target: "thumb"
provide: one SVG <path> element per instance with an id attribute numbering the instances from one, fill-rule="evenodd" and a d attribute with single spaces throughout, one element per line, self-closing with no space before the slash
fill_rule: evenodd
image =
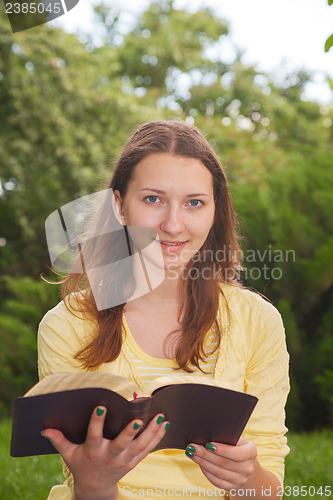
<path id="1" fill-rule="evenodd" d="M 41 434 L 43 437 L 49 440 L 54 447 L 64 459 L 66 462 L 66 458 L 69 454 L 77 445 L 74 444 L 67 440 L 62 432 L 56 429 L 46 429 L 41 432 Z"/>
<path id="2" fill-rule="evenodd" d="M 238 441 L 236 445 L 236 446 L 240 446 L 245 445 L 248 441 L 246 439 L 241 436 Z"/>

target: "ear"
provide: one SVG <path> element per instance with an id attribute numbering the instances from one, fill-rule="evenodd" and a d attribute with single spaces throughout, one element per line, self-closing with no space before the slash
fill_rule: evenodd
<path id="1" fill-rule="evenodd" d="M 114 190 L 113 193 L 111 201 L 114 214 L 119 223 L 123 226 L 127 225 L 126 224 L 125 217 L 123 210 L 123 203 L 119 190 Z"/>

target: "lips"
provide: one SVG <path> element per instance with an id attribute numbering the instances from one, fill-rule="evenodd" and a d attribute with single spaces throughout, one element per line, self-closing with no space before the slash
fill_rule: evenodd
<path id="1" fill-rule="evenodd" d="M 187 242 L 188 241 L 183 241 L 173 242 L 169 241 L 159 240 L 155 239 L 157 240 L 154 240 L 162 244 L 169 246 L 174 246 L 181 245 Z"/>
<path id="2" fill-rule="evenodd" d="M 188 242 L 188 240 L 184 241 L 168 241 L 155 239 L 155 241 L 159 243 L 160 244 L 162 248 L 167 249 L 171 251 L 181 250 Z"/>
<path id="3" fill-rule="evenodd" d="M 184 242 L 170 242 L 160 241 L 160 243 L 170 246 L 175 246 L 180 245 L 186 243 Z"/>

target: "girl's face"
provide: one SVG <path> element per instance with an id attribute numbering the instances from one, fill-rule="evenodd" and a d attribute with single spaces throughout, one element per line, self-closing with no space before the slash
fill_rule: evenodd
<path id="1" fill-rule="evenodd" d="M 165 269 L 182 269 L 203 245 L 214 222 L 215 206 L 213 190 L 213 178 L 210 172 L 199 160 L 165 153 L 154 153 L 147 156 L 136 165 L 125 196 L 121 199 L 119 191 L 115 190 L 114 195 L 122 225 L 132 226 L 147 226 L 156 230 L 157 234 L 156 243 L 162 250 Z"/>

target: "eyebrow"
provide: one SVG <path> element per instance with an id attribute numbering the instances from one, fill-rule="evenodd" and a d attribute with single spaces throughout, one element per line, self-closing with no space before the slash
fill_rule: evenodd
<path id="1" fill-rule="evenodd" d="M 158 194 L 166 195 L 166 192 L 163 191 L 155 188 L 151 188 L 147 187 L 140 190 L 141 191 L 145 191 L 154 192 Z M 209 197 L 209 194 L 205 193 L 193 193 L 185 196 L 189 198 L 196 197 L 200 196 Z"/>

